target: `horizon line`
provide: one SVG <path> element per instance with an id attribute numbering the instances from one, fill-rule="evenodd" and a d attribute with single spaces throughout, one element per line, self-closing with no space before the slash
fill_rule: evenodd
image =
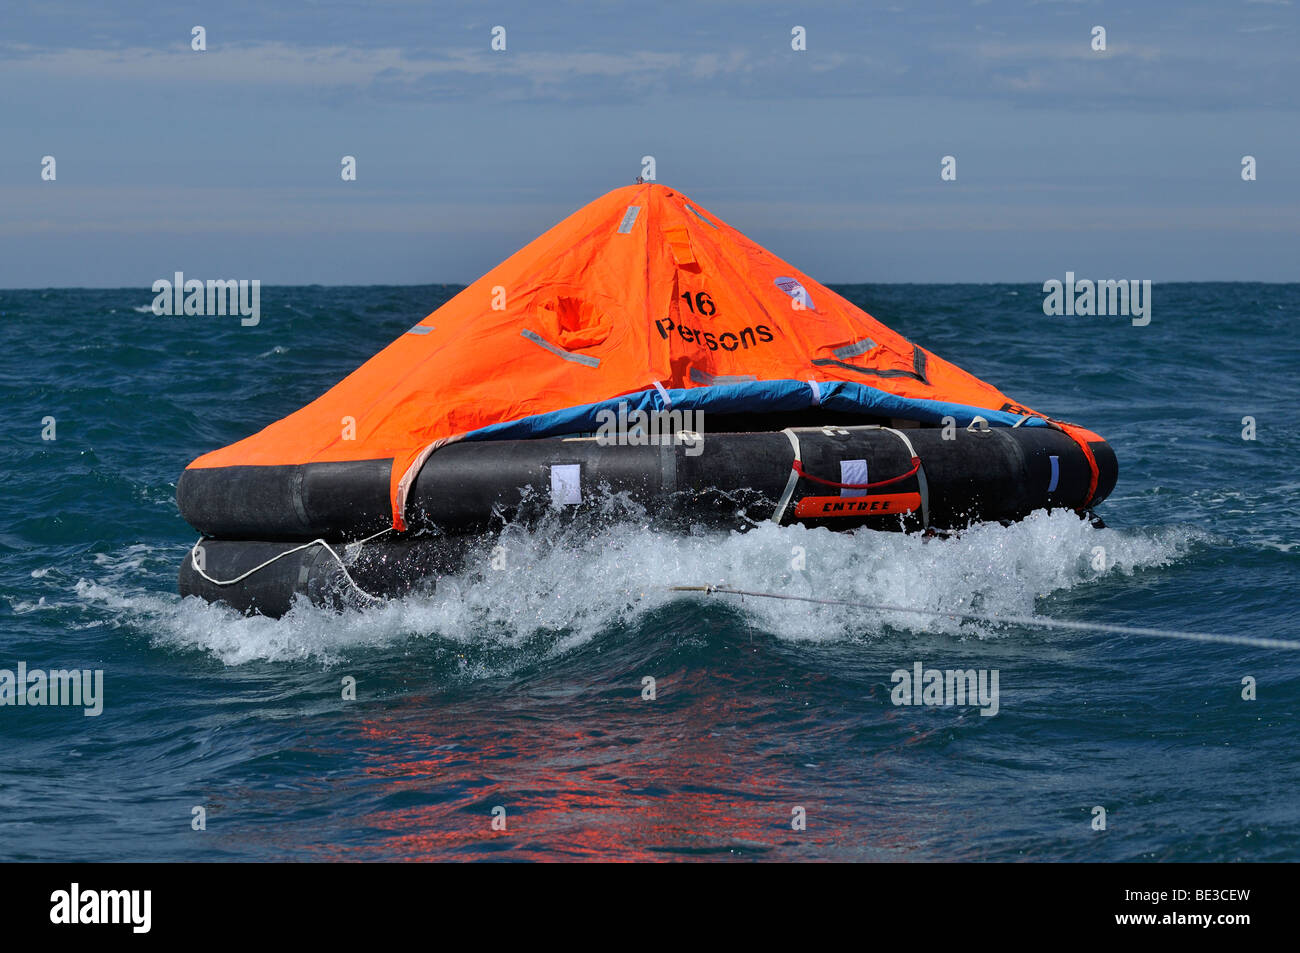
<path id="1" fill-rule="evenodd" d="M 440 282 L 436 281 L 409 283 L 298 283 L 276 284 L 261 283 L 261 279 L 241 279 L 251 281 L 259 281 L 259 287 L 281 289 L 342 288 L 406 288 L 451 287 L 466 288 L 474 282 Z M 1024 285 L 1038 287 L 1041 283 L 1037 281 L 1012 280 L 954 281 L 898 281 L 865 280 L 861 281 L 831 281 L 817 282 L 828 288 L 859 285 L 916 286 L 975 286 Z M 26 287 L 0 285 L 0 292 L 93 291 L 142 291 L 147 294 L 155 294 L 151 285 L 54 285 Z M 1222 279 L 1131 279 L 1123 278 L 1116 281 L 1149 280 L 1152 285 L 1191 284 L 1247 284 L 1284 286 L 1300 284 L 1300 280 Z M 1110 279 L 1084 278 L 1075 279 L 1093 281 Z M 1048 281 L 1059 280 L 1051 277 Z"/>

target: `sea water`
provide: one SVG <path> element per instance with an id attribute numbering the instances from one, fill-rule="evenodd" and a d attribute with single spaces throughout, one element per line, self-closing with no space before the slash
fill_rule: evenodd
<path id="1" fill-rule="evenodd" d="M 154 316 L 148 289 L 0 291 L 4 490 L 0 502 L 0 670 L 101 672 L 100 713 L 69 705 L 0 705 L 0 858 L 53 860 L 388 859 L 1257 860 L 1300 860 L 1300 652 L 880 612 L 879 604 L 1284 639 L 1299 639 L 1300 285 L 1155 284 L 1149 325 L 1114 317 L 1044 316 L 1042 288 L 1029 285 L 846 285 L 836 290 L 916 342 L 998 386 L 1014 400 L 1102 433 L 1117 452 L 1121 475 L 1097 529 L 1065 512 L 973 528 L 950 539 L 755 524 L 748 533 L 662 534 L 645 511 L 618 496 L 597 499 L 584 517 L 502 529 L 475 563 L 428 595 L 341 614 L 302 604 L 282 619 L 248 618 L 176 594 L 176 569 L 196 536 L 176 512 L 175 479 L 193 457 L 247 435 L 311 400 L 457 291 L 455 287 L 263 288 L 261 320 Z M 842 605 L 668 591 L 671 585 L 714 585 L 853 603 Z M 996 709 L 948 694 L 954 671 L 997 686 Z M 941 680 L 928 700 L 921 683 L 932 670 Z"/>

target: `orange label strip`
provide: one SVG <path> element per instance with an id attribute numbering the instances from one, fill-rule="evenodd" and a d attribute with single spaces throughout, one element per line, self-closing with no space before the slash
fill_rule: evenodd
<path id="1" fill-rule="evenodd" d="M 897 494 L 871 495 L 854 497 L 831 496 L 823 497 L 805 497 L 799 500 L 795 507 L 795 516 L 799 518 L 820 518 L 857 517 L 879 515 L 893 515 L 911 512 L 921 507 L 920 493 L 901 493 Z"/>

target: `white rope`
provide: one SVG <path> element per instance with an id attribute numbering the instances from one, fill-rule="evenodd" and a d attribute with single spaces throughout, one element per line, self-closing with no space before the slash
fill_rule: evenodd
<path id="1" fill-rule="evenodd" d="M 838 605 L 882 611 L 942 617 L 1080 631 L 1098 631 L 1129 635 L 1170 638 L 1207 643 L 1216 643 L 1278 649 L 1300 650 L 1300 641 L 1177 631 L 1163 629 L 1135 627 L 1096 622 L 1079 622 L 1040 617 L 1009 616 L 948 610 L 918 609 L 885 604 L 878 604 L 743 590 L 714 586 L 672 586 L 669 591 L 688 591 L 768 598 L 831 605 Z"/>
<path id="2" fill-rule="evenodd" d="M 203 541 L 201 537 L 191 549 L 190 558 L 192 568 L 205 580 L 217 586 L 226 586 L 235 584 L 260 571 L 280 559 L 316 545 L 322 546 L 335 559 L 348 583 L 360 594 L 370 600 L 377 602 L 381 599 L 363 590 L 351 576 L 343 560 L 327 541 L 320 538 L 292 548 L 273 557 L 232 579 L 226 580 L 218 580 L 208 575 L 195 561 L 195 555 Z M 393 531 L 391 527 L 348 545 L 362 545 L 378 537 Z"/>

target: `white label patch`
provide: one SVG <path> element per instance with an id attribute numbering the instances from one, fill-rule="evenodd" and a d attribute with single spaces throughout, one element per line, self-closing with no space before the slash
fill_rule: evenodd
<path id="1" fill-rule="evenodd" d="M 801 305 L 805 310 L 816 310 L 811 297 L 805 288 L 796 279 L 788 277 L 778 277 L 774 281 L 777 287 Z"/>
<path id="2" fill-rule="evenodd" d="M 551 466 L 551 492 L 553 504 L 557 506 L 581 504 L 580 476 L 581 464 L 565 464 Z"/>
<path id="3" fill-rule="evenodd" d="M 869 482 L 867 463 L 865 459 L 856 459 L 852 460 L 842 460 L 840 464 L 841 478 L 839 482 L 843 483 L 864 484 Z M 843 497 L 855 497 L 868 495 L 866 489 L 846 489 L 842 488 L 839 493 Z"/>

